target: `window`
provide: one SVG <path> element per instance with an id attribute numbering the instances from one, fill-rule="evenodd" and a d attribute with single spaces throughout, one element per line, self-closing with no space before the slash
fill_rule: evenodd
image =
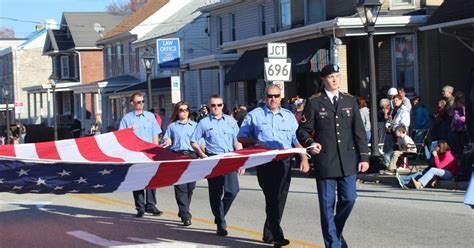
<path id="1" fill-rule="evenodd" d="M 62 93 L 63 109 L 62 115 L 67 115 L 71 114 L 71 92 L 67 91 Z"/>
<path id="2" fill-rule="evenodd" d="M 56 75 L 57 70 L 56 65 L 57 65 L 56 62 L 56 57 L 54 56 L 51 57 L 52 65 L 52 74 L 55 75 Z"/>
<path id="3" fill-rule="evenodd" d="M 124 45 L 120 44 L 115 47 L 116 49 L 116 64 L 117 68 L 116 71 L 116 75 L 120 75 L 123 74 L 124 70 L 124 59 L 123 46 Z"/>
<path id="4" fill-rule="evenodd" d="M 291 25 L 291 0 L 280 0 L 280 26 L 281 28 L 290 27 Z"/>
<path id="5" fill-rule="evenodd" d="M 417 54 L 416 39 L 415 35 L 404 35 L 402 36 L 394 36 L 392 44 L 392 72 L 393 77 L 394 87 L 403 87 L 408 95 L 412 95 L 416 93 L 418 89 L 417 58 Z"/>
<path id="6" fill-rule="evenodd" d="M 411 8 L 415 7 L 415 0 L 391 0 L 391 8 L 407 8 L 407 7 Z"/>
<path id="7" fill-rule="evenodd" d="M 219 46 L 223 44 L 223 32 L 222 21 L 222 17 L 218 16 L 216 20 L 217 22 L 217 30 L 218 38 L 217 36 L 218 42 L 218 44 Z"/>
<path id="8" fill-rule="evenodd" d="M 139 72 L 140 64 L 140 57 L 139 48 L 135 48 L 135 71 L 138 72 Z"/>
<path id="9" fill-rule="evenodd" d="M 306 0 L 305 3 L 305 24 L 310 24 L 315 23 L 326 20 L 325 13 L 325 5 L 323 0 Z"/>
<path id="10" fill-rule="evenodd" d="M 235 14 L 231 13 L 229 16 L 230 22 L 230 35 L 231 35 L 230 39 L 231 41 L 235 41 L 236 40 L 236 36 L 235 21 Z"/>
<path id="11" fill-rule="evenodd" d="M 112 47 L 108 46 L 106 49 L 106 73 L 107 77 L 111 77 L 113 72 L 112 71 Z"/>
<path id="12" fill-rule="evenodd" d="M 74 79 L 79 79 L 78 74 L 79 76 L 79 57 L 77 53 L 75 53 L 73 57 L 74 65 Z"/>
<path id="13" fill-rule="evenodd" d="M 132 47 L 132 43 L 130 41 L 128 45 L 129 61 L 129 71 L 131 72 L 135 72 L 135 67 L 136 69 L 135 62 L 135 56 L 134 51 Z"/>
<path id="14" fill-rule="evenodd" d="M 111 60 L 111 75 L 113 76 L 117 75 L 117 64 L 116 53 L 116 49 L 115 47 L 111 47 L 111 54 L 110 52 Z"/>
<path id="15" fill-rule="evenodd" d="M 260 30 L 260 35 L 265 35 L 266 33 L 266 27 L 265 10 L 265 6 L 263 5 L 259 5 L 258 10 L 259 14 Z"/>
<path id="16" fill-rule="evenodd" d="M 69 74 L 69 61 L 68 56 L 61 56 L 61 78 L 64 79 L 68 79 L 70 77 Z"/>

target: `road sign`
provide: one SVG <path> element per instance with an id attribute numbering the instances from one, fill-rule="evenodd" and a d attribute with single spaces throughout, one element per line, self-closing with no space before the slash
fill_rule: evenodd
<path id="1" fill-rule="evenodd" d="M 166 69 L 179 68 L 180 52 L 180 44 L 179 39 L 175 38 L 171 38 L 169 39 L 157 39 L 157 55 L 159 67 L 162 69 Z"/>
<path id="2" fill-rule="evenodd" d="M 291 59 L 287 58 L 279 59 L 273 59 L 265 58 L 265 64 L 264 62 L 265 72 L 265 80 L 268 81 L 291 81 Z"/>
<path id="3" fill-rule="evenodd" d="M 23 102 L 15 102 L 15 113 L 17 114 L 21 114 L 22 112 L 23 106 Z"/>
<path id="4" fill-rule="evenodd" d="M 180 101 L 181 101 L 181 97 L 180 84 L 181 84 L 180 77 L 178 76 L 172 76 L 171 79 L 171 89 L 172 103 L 174 104 Z"/>
<path id="5" fill-rule="evenodd" d="M 267 46 L 267 57 L 272 59 L 275 58 L 275 59 L 280 58 L 287 58 L 287 44 L 285 43 L 268 43 Z"/>

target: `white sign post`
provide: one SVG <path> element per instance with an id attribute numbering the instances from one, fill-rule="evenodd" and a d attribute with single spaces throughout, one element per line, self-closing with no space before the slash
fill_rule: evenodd
<path id="1" fill-rule="evenodd" d="M 171 89 L 172 103 L 174 104 L 180 101 L 181 101 L 181 96 L 180 83 L 181 85 L 180 77 L 178 76 L 172 76 L 171 79 Z"/>
<path id="2" fill-rule="evenodd" d="M 19 115 L 22 113 L 23 107 L 23 102 L 15 102 L 15 112 L 18 116 Z"/>
<path id="3" fill-rule="evenodd" d="M 270 81 L 274 84 L 278 85 L 282 90 L 281 96 L 284 97 L 284 82 L 289 82 L 292 80 L 291 65 L 291 59 L 287 57 L 287 43 L 267 43 L 267 54 L 268 58 L 264 58 L 265 80 Z"/>

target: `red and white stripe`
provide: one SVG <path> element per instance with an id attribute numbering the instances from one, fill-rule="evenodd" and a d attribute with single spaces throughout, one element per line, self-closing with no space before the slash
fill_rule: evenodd
<path id="1" fill-rule="evenodd" d="M 298 148 L 283 150 L 272 150 L 261 148 L 245 149 L 203 159 L 194 159 L 173 153 L 156 145 L 142 141 L 130 129 L 127 129 L 100 135 L 60 141 L 31 144 L 21 144 L 0 146 L 0 158 L 12 159 L 43 163 L 54 163 L 59 161 L 69 163 L 85 164 L 104 163 L 120 165 L 125 164 L 132 164 L 117 191 L 129 191 L 162 187 L 177 184 L 181 184 L 221 175 L 236 171 L 240 168 L 249 168 L 253 167 L 299 153 L 305 153 L 304 149 Z"/>

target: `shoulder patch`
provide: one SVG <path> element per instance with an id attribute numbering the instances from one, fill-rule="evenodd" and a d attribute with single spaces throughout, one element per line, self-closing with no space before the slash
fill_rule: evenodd
<path id="1" fill-rule="evenodd" d="M 323 94 L 320 92 L 315 94 L 314 94 L 308 99 L 313 99 L 314 98 L 319 97 Z"/>
<path id="2" fill-rule="evenodd" d="M 342 95 L 347 96 L 354 96 L 348 93 L 342 92 L 341 91 Z"/>

